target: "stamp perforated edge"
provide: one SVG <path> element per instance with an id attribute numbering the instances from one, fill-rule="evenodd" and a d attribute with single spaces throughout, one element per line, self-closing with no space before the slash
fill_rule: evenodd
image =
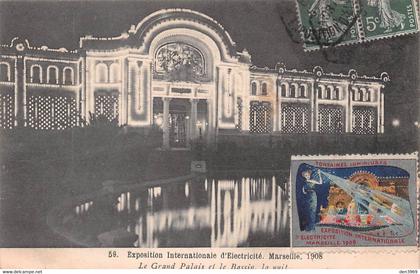
<path id="1" fill-rule="evenodd" d="M 357 32 L 364 35 L 356 40 L 344 42 L 339 43 L 333 46 L 329 46 L 317 47 L 318 46 L 310 47 L 306 47 L 304 36 L 301 30 L 300 35 L 303 45 L 304 52 L 311 52 L 319 50 L 322 48 L 324 49 L 336 47 L 340 47 L 354 45 L 362 43 L 366 43 L 386 39 L 394 38 L 406 35 L 414 34 L 420 32 L 420 3 L 416 0 L 411 0 L 415 11 L 415 17 L 417 26 L 416 30 L 407 31 L 403 31 L 387 35 L 377 36 L 369 38 L 366 38 L 364 34 L 362 23 L 360 18 L 357 18 L 356 24 L 357 24 Z M 295 7 L 298 17 L 299 27 L 303 26 L 301 16 L 298 0 L 295 0 Z M 360 0 L 350 0 L 353 2 L 355 9 L 360 9 Z"/>
<path id="2" fill-rule="evenodd" d="M 289 224 L 290 247 L 291 251 L 297 254 L 305 254 L 312 251 L 317 251 L 329 254 L 348 253 L 346 254 L 378 253 L 385 254 L 408 253 L 420 252 L 419 236 L 420 232 L 419 222 L 420 218 L 420 174 L 418 156 L 419 152 L 418 151 L 411 153 L 389 154 L 385 153 L 371 154 L 346 154 L 308 155 L 291 155 L 291 162 L 294 160 L 332 160 L 337 158 L 338 156 L 340 160 L 346 160 L 361 159 L 365 160 L 369 157 L 375 157 L 378 159 L 388 159 L 397 160 L 401 159 L 408 160 L 416 160 L 416 168 L 415 172 L 416 176 L 416 224 L 417 228 L 416 233 L 416 246 L 372 246 L 362 247 L 358 246 L 350 247 L 293 247 L 292 242 L 293 236 L 292 232 L 293 232 L 292 226 L 293 222 L 292 207 L 293 204 L 292 199 L 292 189 L 293 189 L 291 180 L 292 176 L 291 169 L 289 173 L 289 194 L 288 192 L 289 197 L 288 202 L 289 206 L 290 226 Z"/>
<path id="3" fill-rule="evenodd" d="M 303 43 L 303 48 L 305 52 L 311 52 L 319 50 L 322 48 L 324 49 L 329 48 L 331 48 L 331 46 L 326 46 L 320 47 L 316 46 L 310 47 L 306 46 L 304 35 L 301 30 L 300 32 L 300 36 Z M 365 41 L 360 41 L 360 39 L 357 39 L 357 40 L 342 42 L 335 45 L 332 47 L 340 47 L 347 46 L 360 43 Z M 298 0 L 295 0 L 295 7 L 297 11 L 298 16 L 299 26 L 303 26 L 302 21 Z M 357 31 L 359 32 L 361 24 L 360 19 L 359 17 L 356 22 L 357 26 Z M 354 5 L 354 1 L 359 1 L 357 0 L 351 0 Z"/>

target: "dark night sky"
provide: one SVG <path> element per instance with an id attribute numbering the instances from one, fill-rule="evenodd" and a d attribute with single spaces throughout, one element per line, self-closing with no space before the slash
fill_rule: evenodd
<path id="1" fill-rule="evenodd" d="M 150 13 L 163 8 L 189 8 L 206 14 L 215 19 L 224 26 L 240 49 L 245 48 L 251 53 L 254 65 L 273 67 L 277 61 L 284 61 L 287 67 L 310 70 L 316 65 L 322 66 L 326 72 L 347 73 L 349 69 L 354 68 L 361 74 L 378 76 L 384 71 L 388 72 L 393 82 L 386 87 L 385 94 L 386 130 L 393 130 L 389 126 L 393 117 L 401 119 L 401 129 L 412 129 L 414 121 L 419 120 L 418 109 L 420 91 L 418 87 L 419 65 L 419 34 L 389 39 L 313 52 L 304 53 L 302 43 L 296 43 L 288 33 L 285 28 L 293 28 L 297 16 L 294 1 L 287 0 L 269 1 L 256 0 L 248 1 L 168 1 L 108 1 L 34 2 L 0 2 L 0 43 L 7 44 L 15 35 L 28 39 L 31 44 L 37 46 L 46 45 L 52 48 L 65 47 L 72 50 L 78 47 L 79 37 L 89 34 L 102 37 L 116 36 L 128 30 L 131 24 L 136 24 Z"/>

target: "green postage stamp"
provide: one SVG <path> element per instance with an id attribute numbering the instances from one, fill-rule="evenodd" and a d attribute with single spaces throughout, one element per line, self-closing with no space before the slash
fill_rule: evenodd
<path id="1" fill-rule="evenodd" d="M 419 28 L 418 6 L 416 0 L 297 0 L 297 4 L 300 21 L 299 27 L 306 50 L 311 50 L 340 45 L 345 45 L 378 39 L 386 38 L 418 32 Z"/>

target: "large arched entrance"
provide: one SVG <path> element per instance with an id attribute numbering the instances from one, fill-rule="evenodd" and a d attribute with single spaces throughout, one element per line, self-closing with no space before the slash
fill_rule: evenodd
<path id="1" fill-rule="evenodd" d="M 153 101 L 153 125 L 162 129 L 164 135 L 163 137 L 167 147 L 176 148 L 189 148 L 193 141 L 205 140 L 207 137 L 209 116 L 208 115 L 208 109 L 207 100 L 203 99 L 192 99 L 163 97 L 155 97 Z"/>
<path id="2" fill-rule="evenodd" d="M 215 63 L 221 60 L 219 50 L 215 42 L 202 32 L 174 28 L 161 31 L 151 42 L 149 54 L 152 58 L 152 83 L 153 109 L 153 117 L 161 117 L 156 121 L 161 124 L 163 134 L 163 148 L 189 148 L 193 142 L 203 139 L 207 139 L 209 134 L 209 128 L 216 126 L 211 124 L 217 118 L 209 116 L 214 112 L 211 108 L 216 106 L 216 86 L 217 80 Z"/>

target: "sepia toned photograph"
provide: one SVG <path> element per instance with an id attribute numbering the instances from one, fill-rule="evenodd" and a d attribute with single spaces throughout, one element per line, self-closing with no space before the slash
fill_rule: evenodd
<path id="1" fill-rule="evenodd" d="M 343 242 L 311 243 L 295 235 L 319 235 L 319 230 L 328 228 L 376 237 L 378 231 L 391 238 L 406 237 L 396 246 L 418 246 L 418 186 L 417 155 L 420 126 L 419 105 L 419 25 L 417 3 L 413 0 L 354 0 L 110 1 L 0 1 L 0 248 L 72 248 L 105 247 L 146 248 L 291 247 L 293 242 L 302 247 L 342 246 Z M 353 155 L 372 164 L 352 166 L 344 155 Z M 346 163 L 347 166 L 321 166 L 315 159 L 320 154 L 326 162 Z M 366 239 L 344 240 L 349 247 L 363 246 Z M 293 162 L 294 155 L 312 155 L 315 160 Z M 378 244 L 373 239 L 369 246 L 392 246 L 395 242 Z M 396 155 L 410 155 L 408 164 Z"/>

